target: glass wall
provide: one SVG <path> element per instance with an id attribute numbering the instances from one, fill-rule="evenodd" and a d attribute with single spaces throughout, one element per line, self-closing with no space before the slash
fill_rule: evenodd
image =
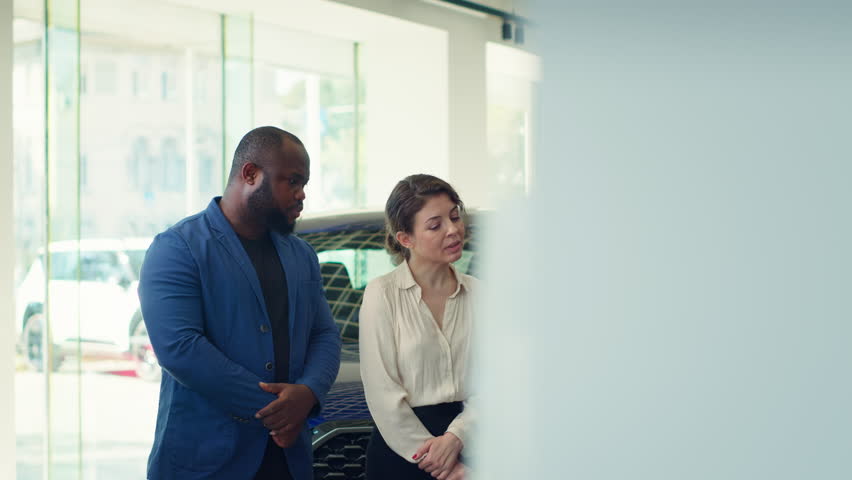
<path id="1" fill-rule="evenodd" d="M 359 115 L 363 115 L 363 83 L 359 84 L 355 66 L 360 45 L 301 32 L 288 31 L 272 25 L 257 22 L 254 29 L 255 79 L 254 124 L 259 125 L 274 125 L 294 133 L 302 139 L 311 157 L 311 179 L 308 186 L 305 208 L 306 213 L 360 206 L 363 196 L 360 190 L 358 149 L 359 133 Z M 315 45 L 322 53 L 319 59 L 304 49 L 303 45 Z"/>
<path id="2" fill-rule="evenodd" d="M 45 162 L 45 123 L 44 20 L 41 9 L 33 9 L 26 18 L 18 15 L 14 22 L 13 110 L 14 206 L 16 259 L 15 266 L 16 296 L 16 321 L 19 338 L 15 380 L 16 406 L 17 474 L 19 479 L 43 478 L 46 450 L 46 378 L 38 362 L 43 361 L 42 343 L 37 322 L 31 322 L 29 335 L 21 336 L 22 321 L 37 318 L 43 313 L 22 301 L 26 296 L 44 297 L 43 264 L 36 260 L 37 251 L 46 243 L 45 205 L 46 201 Z"/>
<path id="3" fill-rule="evenodd" d="M 540 62 L 538 57 L 523 51 L 495 43 L 490 43 L 486 45 L 487 77 L 487 147 L 489 159 L 492 166 L 490 179 L 497 196 L 501 198 L 514 198 L 529 192 L 533 171 L 534 159 L 532 131 L 537 110 L 536 101 L 537 86 L 540 76 Z"/>
<path id="4" fill-rule="evenodd" d="M 526 98 L 519 98 L 518 92 L 532 92 L 532 85 L 526 81 L 499 74 L 491 74 L 488 78 L 488 110 L 487 115 L 488 155 L 493 169 L 491 174 L 498 190 L 508 197 L 522 195 L 528 190 L 529 170 L 531 163 L 531 147 L 530 128 L 532 113 L 532 103 Z"/>
<path id="5" fill-rule="evenodd" d="M 151 1 L 131 0 L 15 0 L 14 131 L 14 181 L 16 253 L 16 315 L 18 342 L 16 389 L 17 479 L 144 479 L 147 458 L 153 438 L 159 390 L 159 370 L 148 341 L 135 293 L 140 265 L 153 236 L 188 215 L 204 208 L 213 196 L 221 194 L 233 152 L 234 142 L 256 124 L 272 124 L 292 131 L 304 139 L 313 160 L 309 210 L 358 206 L 358 147 L 364 110 L 359 105 L 356 44 L 293 33 L 273 25 L 257 26 L 250 17 L 233 17 Z M 275 39 L 298 37 L 299 56 L 275 46 Z"/>
<path id="6" fill-rule="evenodd" d="M 112 237 L 150 237 L 185 215 L 198 210 L 215 194 L 222 191 L 222 129 L 221 60 L 218 55 L 219 37 L 211 35 L 207 45 L 181 45 L 165 42 L 163 37 L 149 37 L 145 40 L 116 36 L 107 36 L 87 31 L 81 37 L 81 146 L 80 150 L 82 227 L 83 238 Z M 209 15 L 207 19 L 214 33 L 219 23 L 217 16 Z M 121 199 L 113 203 L 106 199 Z"/>

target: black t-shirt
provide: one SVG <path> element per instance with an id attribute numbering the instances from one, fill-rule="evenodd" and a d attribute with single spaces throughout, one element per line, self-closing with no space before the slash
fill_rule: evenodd
<path id="1" fill-rule="evenodd" d="M 286 383 L 289 378 L 289 320 L 288 316 L 289 302 L 286 277 L 283 266 L 268 232 L 257 239 L 239 238 L 253 265 L 260 283 L 270 323 L 269 327 L 272 333 L 274 354 L 275 373 L 275 382 Z M 283 451 L 270 437 L 267 443 L 262 463 L 255 476 L 255 480 L 264 480 L 271 479 L 282 480 L 292 478 L 289 471 Z M 255 324 L 248 328 L 258 328 Z"/>
<path id="2" fill-rule="evenodd" d="M 289 302 L 286 277 L 283 267 L 270 237 L 267 233 L 256 239 L 252 240 L 239 237 L 256 271 L 263 294 L 269 318 L 273 341 L 275 372 L 275 382 L 288 382 L 289 358 L 289 320 L 288 316 Z"/>

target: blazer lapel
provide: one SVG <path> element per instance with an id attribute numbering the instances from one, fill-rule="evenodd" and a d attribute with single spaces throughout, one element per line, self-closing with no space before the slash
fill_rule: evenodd
<path id="1" fill-rule="evenodd" d="M 300 275 L 296 270 L 299 264 L 294 260 L 294 252 L 292 240 L 290 236 L 284 236 L 276 232 L 272 232 L 273 242 L 275 246 L 282 266 L 284 270 L 287 283 L 288 303 L 288 315 L 290 335 L 292 340 L 294 319 L 295 315 L 296 295 L 298 290 L 297 285 Z"/>
<path id="2" fill-rule="evenodd" d="M 215 197 L 208 206 L 205 212 L 206 216 L 210 219 L 210 223 L 217 239 L 238 264 L 249 283 L 267 319 L 269 318 L 264 298 L 257 274 L 249 258 L 232 227 L 225 217 L 217 203 L 222 197 Z"/>
<path id="3" fill-rule="evenodd" d="M 288 322 L 289 338 L 290 342 L 289 351 L 292 355 L 293 349 L 296 320 L 295 316 L 297 301 L 296 295 L 299 290 L 298 285 L 300 274 L 297 270 L 300 262 L 295 259 L 295 251 L 291 235 L 284 236 L 272 231 L 272 238 L 282 266 L 284 270 L 287 283 L 288 305 Z M 291 380 L 294 378 L 296 371 L 294 367 L 294 363 L 291 358 L 288 375 Z"/>

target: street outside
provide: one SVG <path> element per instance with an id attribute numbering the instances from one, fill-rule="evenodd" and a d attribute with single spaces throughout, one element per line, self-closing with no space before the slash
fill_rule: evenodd
<path id="1" fill-rule="evenodd" d="M 132 364 L 128 361 L 84 361 L 81 374 L 75 368 L 76 361 L 72 359 L 63 364 L 59 371 L 51 373 L 51 396 L 53 400 L 50 415 L 53 472 L 51 479 L 116 480 L 144 480 L 147 458 L 152 443 L 155 426 L 159 388 L 159 383 L 142 380 L 132 375 Z M 45 435 L 47 422 L 45 374 L 29 370 L 19 361 L 15 379 L 17 452 L 17 480 L 43 480 L 46 457 Z"/>

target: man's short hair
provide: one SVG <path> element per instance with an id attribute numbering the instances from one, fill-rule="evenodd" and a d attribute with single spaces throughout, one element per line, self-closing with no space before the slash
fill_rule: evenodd
<path id="1" fill-rule="evenodd" d="M 235 151 L 228 181 L 229 184 L 239 177 L 242 167 L 249 162 L 262 165 L 268 157 L 271 152 L 276 152 L 281 150 L 286 140 L 295 143 L 300 146 L 304 146 L 299 138 L 291 133 L 279 128 L 272 126 L 263 126 L 254 129 L 245 134 L 238 145 Z"/>

